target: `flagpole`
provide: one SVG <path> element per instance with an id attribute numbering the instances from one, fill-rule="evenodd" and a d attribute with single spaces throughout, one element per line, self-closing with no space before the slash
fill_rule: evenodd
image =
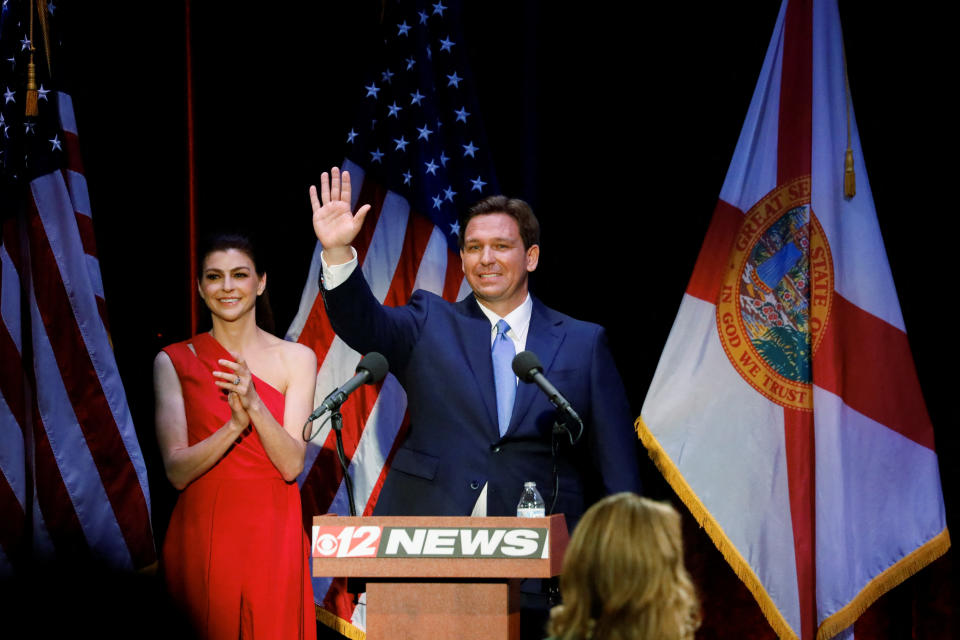
<path id="1" fill-rule="evenodd" d="M 188 196 L 187 207 L 188 245 L 187 249 L 189 277 L 187 287 L 190 336 L 197 333 L 198 302 L 194 287 L 198 280 L 197 265 L 197 212 L 195 134 L 192 58 L 191 7 L 190 0 L 185 0 L 185 37 L 186 91 L 187 151 L 187 184 Z"/>

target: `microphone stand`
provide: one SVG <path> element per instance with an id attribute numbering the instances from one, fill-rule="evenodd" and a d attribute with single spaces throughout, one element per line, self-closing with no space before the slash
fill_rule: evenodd
<path id="1" fill-rule="evenodd" d="M 559 480 L 557 459 L 558 459 L 559 444 L 558 437 L 561 433 L 566 433 L 570 441 L 571 447 L 577 443 L 582 435 L 583 429 L 583 424 L 575 414 L 573 415 L 579 424 L 579 428 L 576 438 L 571 432 L 567 420 L 570 416 L 562 407 L 556 407 L 555 412 L 556 415 L 551 435 L 551 450 L 553 466 L 553 495 L 550 507 L 546 515 L 552 515 L 555 508 L 559 492 Z"/>
<path id="2" fill-rule="evenodd" d="M 345 487 L 349 503 L 350 515 L 355 517 L 357 514 L 354 500 L 352 480 L 348 472 L 348 465 L 345 455 L 342 437 L 342 415 L 338 404 L 331 413 L 331 426 L 335 433 L 337 449 L 337 453 L 343 472 Z"/>
<path id="3" fill-rule="evenodd" d="M 357 512 L 353 492 L 353 485 L 345 455 L 342 437 L 342 421 L 341 406 L 350 394 L 362 385 L 381 381 L 388 372 L 388 364 L 386 358 L 376 352 L 369 352 L 361 358 L 360 362 L 357 366 L 355 375 L 342 386 L 337 388 L 326 397 L 318 408 L 308 416 L 308 420 L 304 427 L 304 439 L 308 441 L 316 434 L 307 439 L 307 425 L 329 410 L 331 426 L 336 435 L 337 455 L 343 471 L 343 475 L 351 516 L 356 516 Z"/>
<path id="4" fill-rule="evenodd" d="M 553 514 L 558 497 L 559 489 L 559 482 L 558 465 L 557 460 L 559 447 L 558 434 L 562 432 L 565 428 L 561 422 L 560 411 L 558 408 L 557 413 L 557 418 L 554 423 L 551 438 L 552 469 L 553 487 L 553 494 L 549 510 L 547 512 L 548 516 Z"/>
<path id="5" fill-rule="evenodd" d="M 346 460 L 342 437 L 342 416 L 339 405 L 335 406 L 330 415 L 331 425 L 336 437 L 337 455 L 343 470 L 344 482 L 349 504 L 350 516 L 357 516 L 353 492 L 352 480 L 348 472 L 348 464 Z M 365 579 L 347 578 L 347 591 L 353 594 L 354 605 L 359 604 L 359 595 L 366 591 L 366 584 Z"/>
<path id="6" fill-rule="evenodd" d="M 552 515 L 555 509 L 559 493 L 558 453 L 560 444 L 558 436 L 562 433 L 566 432 L 573 446 L 575 441 L 565 421 L 565 412 L 558 406 L 555 411 L 556 415 L 551 435 L 551 443 L 553 487 L 553 495 L 547 515 Z M 561 599 L 558 575 L 544 580 L 541 584 L 542 593 L 546 596 L 548 605 L 552 607 L 560 603 Z M 580 434 L 582 434 L 582 422 L 581 424 Z"/>

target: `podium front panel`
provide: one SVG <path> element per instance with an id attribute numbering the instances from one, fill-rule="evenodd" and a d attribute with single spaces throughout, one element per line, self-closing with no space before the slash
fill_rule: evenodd
<path id="1" fill-rule="evenodd" d="M 389 516 L 359 517 L 315 516 L 311 538 L 311 550 L 314 576 L 408 578 L 546 578 L 560 574 L 564 552 L 569 540 L 564 516 L 556 515 L 542 518 L 488 517 L 482 518 L 460 517 Z"/>

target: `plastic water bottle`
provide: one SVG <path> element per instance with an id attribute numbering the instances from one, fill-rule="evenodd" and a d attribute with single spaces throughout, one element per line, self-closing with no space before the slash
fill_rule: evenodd
<path id="1" fill-rule="evenodd" d="M 545 502 L 536 487 L 536 482 L 525 482 L 523 491 L 518 504 L 517 513 L 517 517 L 545 517 Z"/>

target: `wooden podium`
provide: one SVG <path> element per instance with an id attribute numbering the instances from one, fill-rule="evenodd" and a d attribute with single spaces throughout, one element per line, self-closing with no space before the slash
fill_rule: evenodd
<path id="1" fill-rule="evenodd" d="M 434 637 L 461 640 L 516 640 L 520 634 L 520 581 L 525 578 L 547 578 L 559 575 L 569 538 L 564 515 L 537 518 L 491 517 L 355 517 L 315 516 L 311 540 L 313 575 L 358 578 L 366 580 L 366 616 L 367 638 L 375 640 Z"/>

